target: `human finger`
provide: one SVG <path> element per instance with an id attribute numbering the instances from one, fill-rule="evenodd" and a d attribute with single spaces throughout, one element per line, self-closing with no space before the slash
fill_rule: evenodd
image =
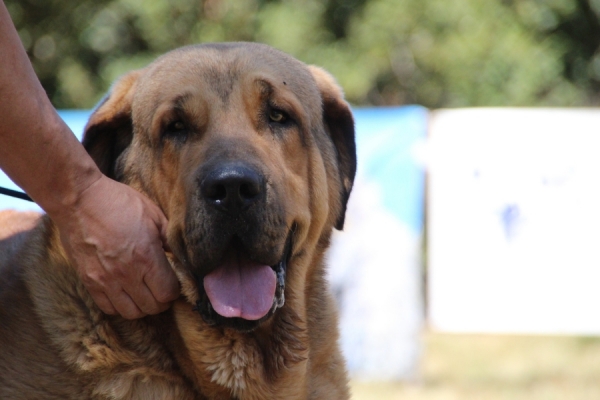
<path id="1" fill-rule="evenodd" d="M 119 314 L 108 297 L 104 292 L 93 290 L 88 289 L 88 291 L 92 297 L 92 298 L 101 311 L 109 315 L 114 315 Z"/>
<path id="2" fill-rule="evenodd" d="M 179 283 L 163 251 L 156 252 L 155 259 L 155 263 L 153 266 L 144 277 L 144 282 L 151 292 L 154 298 L 160 303 L 164 304 L 169 303 L 175 300 L 179 297 L 180 293 Z"/>
<path id="3" fill-rule="evenodd" d="M 131 320 L 139 318 L 146 316 L 146 313 L 142 312 L 140 309 L 132 299 L 125 291 L 122 290 L 109 297 L 116 310 L 123 318 Z"/>
<path id="4" fill-rule="evenodd" d="M 128 292 L 128 294 L 132 300 L 143 313 L 147 315 L 154 315 L 166 310 L 169 306 L 169 304 L 165 304 L 158 301 L 154 296 L 144 281 L 141 282 L 141 283 L 135 286 L 135 292 Z"/>

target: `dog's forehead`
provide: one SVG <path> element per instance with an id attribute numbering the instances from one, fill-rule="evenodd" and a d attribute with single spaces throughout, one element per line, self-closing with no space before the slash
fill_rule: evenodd
<path id="1" fill-rule="evenodd" d="M 265 45 L 250 43 L 228 43 L 224 44 L 198 45 L 181 48 L 166 54 L 147 67 L 140 80 L 136 93 L 136 97 L 159 102 L 167 98 L 177 97 L 181 92 L 198 91 L 210 92 L 217 95 L 222 101 L 226 102 L 234 87 L 242 82 L 246 82 L 249 75 L 257 80 L 262 79 L 278 84 L 282 84 L 296 95 L 302 103 L 307 104 L 315 101 L 319 96 L 314 79 L 305 64 L 284 53 Z"/>

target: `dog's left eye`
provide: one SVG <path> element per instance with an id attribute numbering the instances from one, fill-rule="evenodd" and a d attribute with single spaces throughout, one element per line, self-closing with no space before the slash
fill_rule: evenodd
<path id="1" fill-rule="evenodd" d="M 280 123 L 278 124 L 284 123 L 286 122 L 288 118 L 286 114 L 282 111 L 275 109 L 271 109 L 269 112 L 269 119 L 271 122 Z"/>

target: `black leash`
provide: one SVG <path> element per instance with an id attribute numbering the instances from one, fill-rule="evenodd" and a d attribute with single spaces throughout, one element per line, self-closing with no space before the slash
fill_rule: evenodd
<path id="1" fill-rule="evenodd" d="M 0 194 L 32 202 L 34 202 L 27 194 L 22 192 L 9 189 L 8 188 L 0 187 Z"/>

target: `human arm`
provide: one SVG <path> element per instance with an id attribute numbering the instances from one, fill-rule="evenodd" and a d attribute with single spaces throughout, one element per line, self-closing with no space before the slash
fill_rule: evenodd
<path id="1" fill-rule="evenodd" d="M 130 188 L 103 175 L 77 139 L 56 112 L 35 74 L 4 4 L 0 0 L 0 167 L 42 207 L 58 227 L 64 247 L 77 269 L 84 284 L 100 308 L 108 314 L 119 314 L 126 318 L 135 318 L 164 311 L 179 294 L 178 284 L 163 251 L 167 221 L 161 210 L 143 195 Z"/>

